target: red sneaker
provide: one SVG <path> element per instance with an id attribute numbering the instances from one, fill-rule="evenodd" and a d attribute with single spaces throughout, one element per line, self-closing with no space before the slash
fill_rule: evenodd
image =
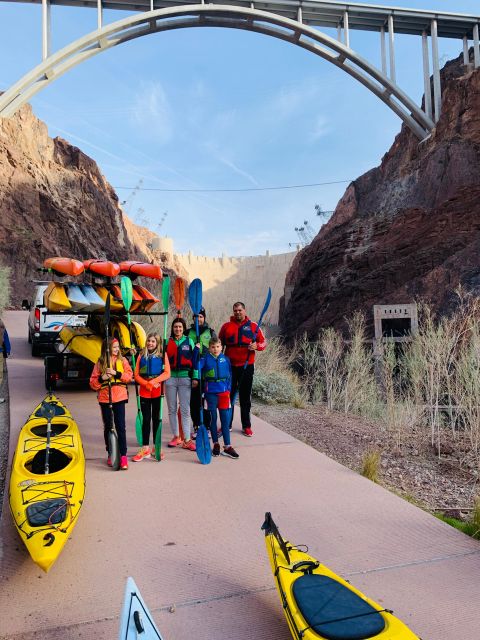
<path id="1" fill-rule="evenodd" d="M 128 461 L 127 456 L 121 456 L 120 461 L 120 469 L 123 470 L 128 470 Z"/>
<path id="2" fill-rule="evenodd" d="M 179 446 L 181 446 L 183 442 L 181 438 L 179 436 L 175 436 L 167 445 L 169 447 L 173 448 Z"/>
<path id="3" fill-rule="evenodd" d="M 110 455 L 107 459 L 107 465 L 110 467 L 112 467 L 112 461 L 110 457 Z"/>
<path id="4" fill-rule="evenodd" d="M 243 435 L 247 437 L 251 437 L 253 436 L 253 432 L 251 428 L 249 427 L 247 427 L 242 430 Z"/>
<path id="5" fill-rule="evenodd" d="M 183 449 L 187 449 L 191 451 L 196 451 L 196 446 L 194 441 L 190 439 L 190 440 L 184 442 L 182 446 Z"/>

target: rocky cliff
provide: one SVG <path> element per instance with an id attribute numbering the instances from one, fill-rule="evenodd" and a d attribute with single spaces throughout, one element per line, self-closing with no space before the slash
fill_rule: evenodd
<path id="1" fill-rule="evenodd" d="M 29 106 L 25 106 L 11 119 L 0 119 L 0 262 L 11 268 L 11 304 L 18 305 L 24 297 L 30 297 L 32 287 L 31 280 L 44 277 L 37 270 L 42 264 L 45 257 L 63 255 L 80 259 L 96 257 L 114 260 L 131 259 L 147 260 L 153 256 L 145 254 L 145 247 L 140 240 L 142 233 L 136 232 L 135 225 L 124 218 L 116 193 L 101 173 L 96 163 L 79 149 L 60 138 L 50 138 L 45 124 L 34 116 Z"/>
<path id="2" fill-rule="evenodd" d="M 422 143 L 404 126 L 379 166 L 366 173 L 349 185 L 329 222 L 323 226 L 313 242 L 299 253 L 287 275 L 286 289 L 291 295 L 282 309 L 282 326 L 287 338 L 305 331 L 312 337 L 323 327 L 332 325 L 342 329 L 345 317 L 357 310 L 363 311 L 369 321 L 373 320 L 372 305 L 406 303 L 422 298 L 431 303 L 438 312 L 447 313 L 454 303 L 453 290 L 460 284 L 469 290 L 480 293 L 480 91 L 480 71 L 464 66 L 460 58 L 447 64 L 442 71 L 442 115 L 432 135 Z"/>

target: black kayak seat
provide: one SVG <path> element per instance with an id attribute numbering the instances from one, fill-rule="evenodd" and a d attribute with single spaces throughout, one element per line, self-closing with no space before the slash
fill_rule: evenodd
<path id="1" fill-rule="evenodd" d="M 327 576 L 312 573 L 301 576 L 293 583 L 293 594 L 299 609 L 302 615 L 311 629 L 327 640 L 365 640 L 376 637 L 385 627 L 385 621 L 381 614 L 368 603 L 347 587 L 335 580 Z"/>
<path id="2" fill-rule="evenodd" d="M 62 407 L 54 403 L 50 403 L 50 405 L 54 407 L 55 415 L 55 416 L 64 415 L 65 415 L 65 409 Z M 42 406 L 40 406 L 35 413 L 35 417 L 43 417 L 42 408 Z"/>

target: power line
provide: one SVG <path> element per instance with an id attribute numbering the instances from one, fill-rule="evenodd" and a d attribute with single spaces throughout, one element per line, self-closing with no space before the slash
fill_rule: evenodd
<path id="1" fill-rule="evenodd" d="M 210 192 L 214 193 L 223 192 L 245 192 L 262 191 L 283 190 L 292 189 L 307 188 L 332 185 L 352 182 L 352 180 L 337 180 L 337 181 L 292 185 L 288 185 L 272 187 L 245 188 L 231 189 L 219 189 L 215 188 L 211 189 L 198 188 L 186 189 L 156 188 L 147 188 L 149 187 L 135 188 L 139 191 L 173 192 Z M 117 186 L 113 189 L 119 190 L 121 189 L 132 190 L 132 187 Z"/>

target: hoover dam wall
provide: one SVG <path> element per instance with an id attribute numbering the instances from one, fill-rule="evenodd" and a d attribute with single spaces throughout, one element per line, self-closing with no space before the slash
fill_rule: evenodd
<path id="1" fill-rule="evenodd" d="M 255 321 L 263 307 L 268 287 L 272 288 L 272 298 L 268 312 L 265 317 L 265 323 L 274 325 L 278 325 L 279 305 L 280 298 L 284 293 L 285 277 L 298 251 L 272 255 L 267 251 L 264 255 L 239 257 L 232 257 L 225 255 L 216 258 L 194 255 L 191 251 L 187 254 L 173 254 L 174 259 L 186 272 L 190 281 L 197 277 L 202 279 L 204 304 L 211 323 L 217 325 L 230 314 L 232 303 L 239 300 L 246 304 L 248 315 Z M 165 253 L 173 252 L 173 242 L 168 238 L 161 238 L 153 244 L 153 249 Z"/>

